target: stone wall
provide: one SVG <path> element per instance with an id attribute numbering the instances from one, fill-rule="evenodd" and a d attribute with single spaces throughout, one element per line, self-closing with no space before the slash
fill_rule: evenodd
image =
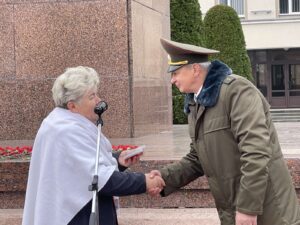
<path id="1" fill-rule="evenodd" d="M 172 123 L 172 115 L 171 90 L 168 77 L 166 73 L 166 56 L 160 46 L 159 37 L 170 37 L 169 0 L 116 0 L 112 1 L 104 0 L 89 1 L 81 0 L 72 1 L 62 0 L 0 0 L 0 102 L 1 108 L 0 119 L 0 140 L 33 140 L 43 118 L 53 109 L 51 90 L 54 79 L 68 67 L 83 65 L 95 68 L 101 77 L 100 97 L 108 102 L 110 108 L 104 115 L 104 133 L 110 137 L 134 137 L 171 129 Z"/>
<path id="2" fill-rule="evenodd" d="M 121 207 L 126 208 L 175 208 L 179 207 L 192 208 L 206 208 L 215 207 L 213 198 L 210 192 L 206 177 L 201 177 L 165 198 L 154 198 L 150 197 L 146 194 L 128 196 L 120 198 Z M 28 174 L 29 162 L 19 162 L 7 161 L 0 163 L 0 209 L 11 208 L 23 208 Z M 287 158 L 285 160 L 289 169 L 293 182 L 295 186 L 299 201 L 300 203 L 300 159 L 296 158 Z M 176 162 L 176 160 L 152 160 L 148 161 L 142 161 L 128 170 L 146 173 L 154 169 L 160 168 L 167 164 Z"/>

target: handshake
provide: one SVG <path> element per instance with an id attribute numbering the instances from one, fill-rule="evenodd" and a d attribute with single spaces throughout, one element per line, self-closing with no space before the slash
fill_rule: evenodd
<path id="1" fill-rule="evenodd" d="M 164 188 L 165 184 L 164 180 L 162 179 L 161 174 L 158 170 L 153 170 L 149 173 L 145 174 L 146 180 L 146 185 L 147 193 L 151 196 L 158 196 L 162 189 Z M 128 167 L 132 165 L 137 163 L 139 161 L 140 157 L 143 153 L 144 152 L 138 152 L 140 153 L 136 154 L 135 150 L 125 150 L 120 153 L 118 160 L 119 164 L 123 166 Z"/>
<path id="2" fill-rule="evenodd" d="M 159 196 L 160 191 L 161 192 L 165 185 L 165 183 L 161 176 L 161 173 L 157 170 L 153 170 L 149 173 L 145 174 L 146 178 L 146 183 L 147 193 L 151 196 Z"/>

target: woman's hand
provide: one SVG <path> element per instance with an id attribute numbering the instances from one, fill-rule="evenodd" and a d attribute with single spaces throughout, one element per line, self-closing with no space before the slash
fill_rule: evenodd
<path id="1" fill-rule="evenodd" d="M 130 158 L 126 159 L 125 158 L 126 155 L 131 151 L 133 150 L 125 150 L 123 151 L 122 151 L 118 159 L 120 165 L 125 166 L 123 167 L 128 167 L 136 163 L 140 160 L 140 155 L 141 157 L 142 153 L 134 156 Z"/>
<path id="2" fill-rule="evenodd" d="M 145 173 L 146 181 L 147 192 L 151 197 L 159 196 L 159 194 L 162 190 L 164 188 L 165 184 L 164 180 L 158 175 L 154 176 L 150 173 L 146 174 Z"/>

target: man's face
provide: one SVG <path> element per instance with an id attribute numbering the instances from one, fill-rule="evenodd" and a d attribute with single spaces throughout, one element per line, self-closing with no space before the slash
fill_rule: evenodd
<path id="1" fill-rule="evenodd" d="M 175 85 L 182 93 L 193 93 L 194 91 L 194 78 L 195 80 L 193 65 L 186 65 L 171 73 L 171 83 Z"/>

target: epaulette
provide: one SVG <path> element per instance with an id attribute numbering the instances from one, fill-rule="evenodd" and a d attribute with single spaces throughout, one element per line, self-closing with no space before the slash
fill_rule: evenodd
<path id="1" fill-rule="evenodd" d="M 228 84 L 228 85 L 232 83 L 236 78 L 232 76 L 227 76 L 223 81 L 224 84 Z"/>

